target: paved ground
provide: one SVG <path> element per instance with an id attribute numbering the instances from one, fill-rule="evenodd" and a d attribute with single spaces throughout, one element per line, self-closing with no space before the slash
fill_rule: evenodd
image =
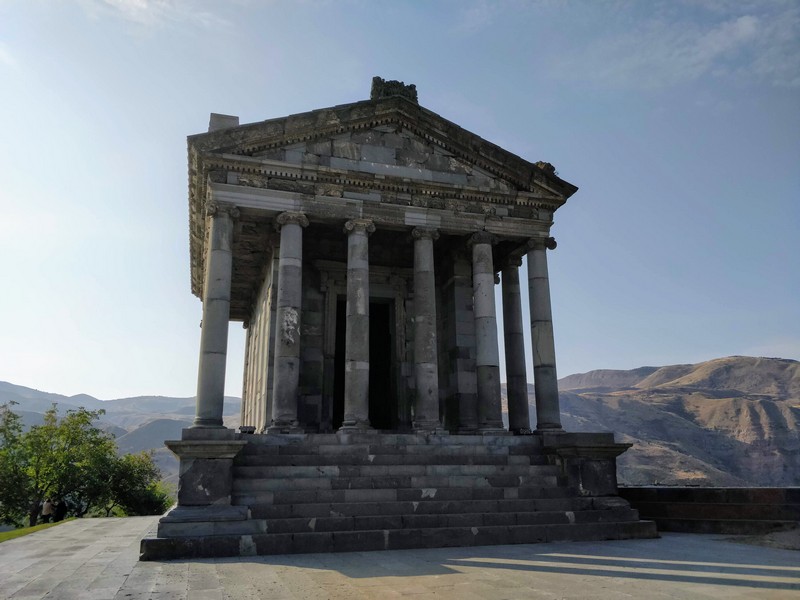
<path id="1" fill-rule="evenodd" d="M 800 598 L 800 552 L 733 543 L 721 537 L 686 534 L 667 534 L 660 540 L 567 543 L 383 552 L 307 555 L 138 563 L 138 540 L 156 525 L 157 516 L 143 518 L 78 520 L 0 544 L 0 598 L 26 599 L 135 600 L 218 600 L 320 598 L 340 599 L 409 597 L 462 600 L 628 598 L 727 598 Z"/>

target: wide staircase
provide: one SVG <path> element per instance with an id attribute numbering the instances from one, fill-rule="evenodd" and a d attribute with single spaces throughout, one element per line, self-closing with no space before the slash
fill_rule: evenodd
<path id="1" fill-rule="evenodd" d="M 642 520 L 626 501 L 616 496 L 588 497 L 568 485 L 553 457 L 545 453 L 537 436 L 430 436 L 376 433 L 372 434 L 254 435 L 243 438 L 249 441 L 235 460 L 232 504 L 249 508 L 247 520 L 215 524 L 216 547 L 229 546 L 235 554 L 270 554 L 422 548 L 579 540 L 594 540 L 657 537 L 654 523 Z"/>

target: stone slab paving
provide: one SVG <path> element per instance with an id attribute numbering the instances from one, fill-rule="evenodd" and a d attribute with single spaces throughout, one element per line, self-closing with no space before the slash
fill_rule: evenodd
<path id="1" fill-rule="evenodd" d="M 162 562 L 138 562 L 139 539 L 155 528 L 157 517 L 78 520 L 0 544 L 0 598 L 18 600 L 48 599 L 115 600 L 188 600 L 432 598 L 457 600 L 542 598 L 547 599 L 673 599 L 800 598 L 800 552 L 738 544 L 713 535 L 666 534 L 661 539 L 600 542 L 587 542 L 376 552 L 296 555 Z"/>

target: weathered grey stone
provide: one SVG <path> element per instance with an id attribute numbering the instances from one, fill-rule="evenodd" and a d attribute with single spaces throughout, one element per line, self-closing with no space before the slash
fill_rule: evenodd
<path id="1" fill-rule="evenodd" d="M 502 291 L 504 336 L 509 424 L 509 430 L 515 433 L 529 433 L 531 428 L 528 405 L 527 377 L 526 372 L 521 302 L 520 298 L 519 267 L 522 261 L 516 260 L 507 264 L 502 271 Z"/>
<path id="2" fill-rule="evenodd" d="M 273 389 L 273 409 L 272 424 L 268 430 L 274 432 L 289 432 L 297 430 L 297 396 L 299 380 L 299 370 L 302 264 L 302 228 L 309 224 L 305 214 L 288 212 L 278 216 L 276 224 L 280 229 L 280 241 L 279 278 L 277 297 L 277 327 L 275 347 L 275 373 Z"/>
<path id="3" fill-rule="evenodd" d="M 546 165 L 529 163 L 417 105 L 404 83 L 377 81 L 373 99 L 244 126 L 218 119 L 219 129 L 190 138 L 190 234 L 192 290 L 204 300 L 196 427 L 168 446 L 181 458 L 179 506 L 161 522 L 160 537 L 147 543 L 145 557 L 236 555 L 508 543 L 574 535 L 574 539 L 654 534 L 628 506 L 599 501 L 616 499 L 615 457 L 623 448 L 610 436 L 561 433 L 546 256 L 553 213 L 577 190 Z M 221 427 L 228 322 L 241 319 L 247 331 L 241 435 Z M 528 257 L 538 423 L 536 437 L 529 434 L 517 265 L 526 250 Z M 501 419 L 499 355 L 495 298 L 496 266 L 503 266 L 503 298 L 510 427 L 517 436 L 508 436 Z"/>
<path id="4" fill-rule="evenodd" d="M 537 238 L 529 241 L 528 264 L 528 272 L 532 344 L 533 348 L 534 382 L 537 413 L 537 430 L 560 430 L 561 426 L 552 319 L 546 253 L 548 247 L 555 248 L 555 242 L 550 238 L 545 239 Z"/>
<path id="5" fill-rule="evenodd" d="M 238 209 L 230 205 L 211 203 L 207 208 L 210 225 L 208 253 L 206 261 L 206 273 L 203 297 L 203 315 L 200 354 L 200 362 L 198 374 L 197 409 L 193 427 L 222 427 L 222 412 L 223 408 L 227 343 L 227 334 L 230 305 L 232 260 L 231 250 L 233 230 L 233 219 L 238 216 Z"/>

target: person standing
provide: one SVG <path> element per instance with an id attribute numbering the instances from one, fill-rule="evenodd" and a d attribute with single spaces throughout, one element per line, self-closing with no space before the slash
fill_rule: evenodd
<path id="1" fill-rule="evenodd" d="M 42 509 L 42 521 L 45 523 L 49 523 L 53 515 L 55 508 L 53 504 L 49 498 L 47 498 L 44 503 Z"/>

